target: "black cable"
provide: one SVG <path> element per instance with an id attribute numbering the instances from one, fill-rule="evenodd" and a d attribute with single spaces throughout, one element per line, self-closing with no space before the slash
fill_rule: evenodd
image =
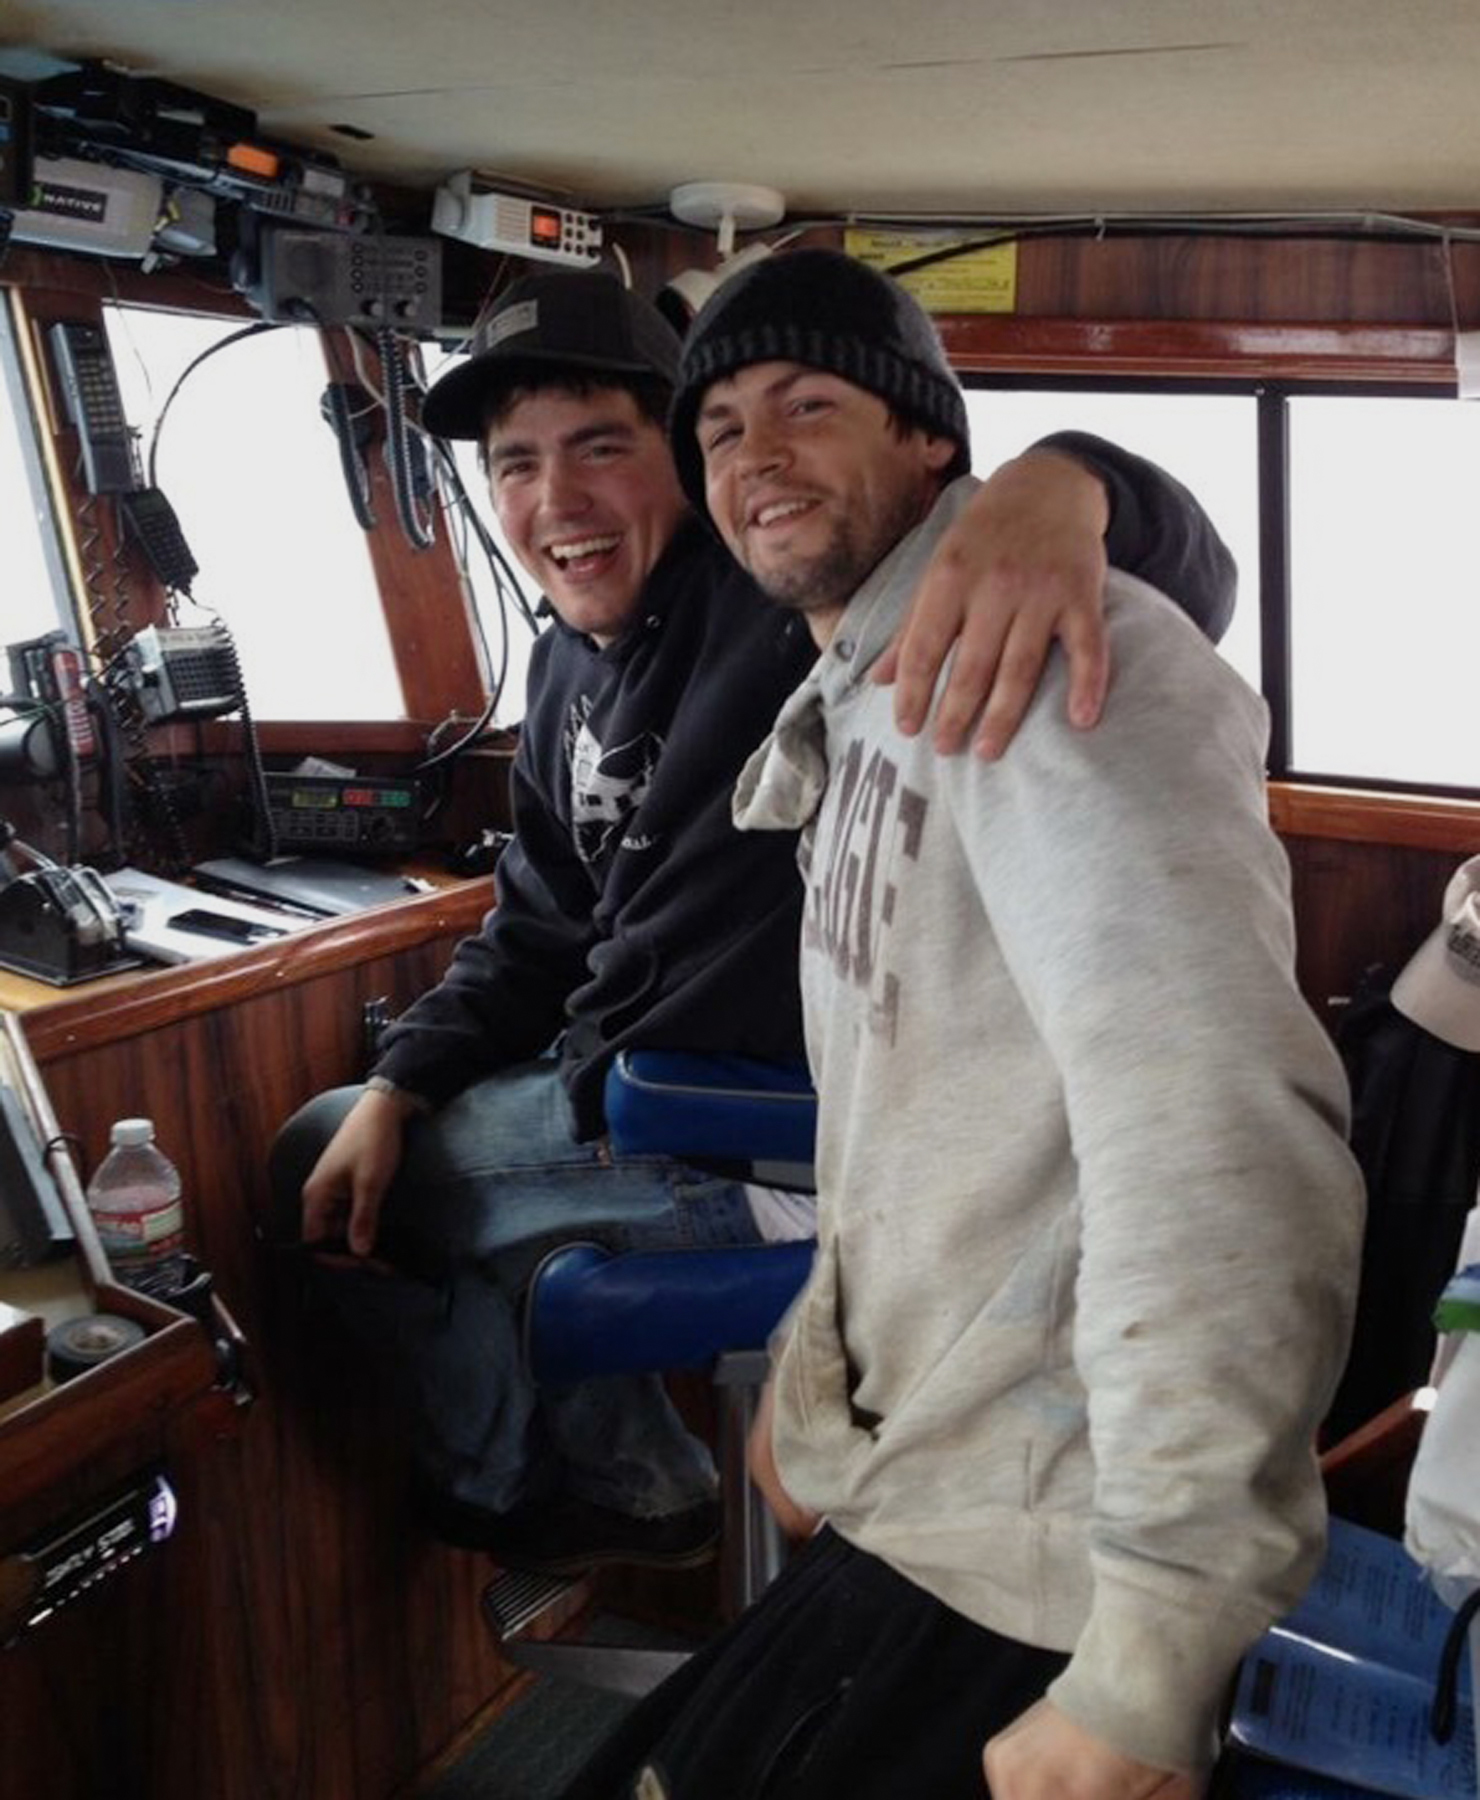
<path id="1" fill-rule="evenodd" d="M 351 411 L 350 396 L 352 391 L 369 397 L 367 392 L 355 383 L 332 381 L 326 387 L 320 401 L 321 413 L 335 434 L 343 477 L 356 521 L 367 532 L 375 529 L 377 522 L 372 500 L 370 476 L 357 423 L 364 413 Z"/>
<path id="2" fill-rule="evenodd" d="M 1291 235 L 1278 223 L 1200 221 L 1191 219 L 1130 219 L 1088 218 L 1079 221 L 1051 220 L 1007 224 L 990 234 L 922 253 L 899 262 L 882 265 L 887 273 L 896 278 L 960 257 L 1008 243 L 1045 238 L 1085 238 L 1183 236 L 1262 238 Z M 1408 242 L 1420 234 L 1412 230 L 1377 229 L 1356 223 L 1346 226 L 1333 222 L 1318 228 L 1308 226 L 1299 233 L 1300 241 Z"/>
<path id="3" fill-rule="evenodd" d="M 1480 1612 L 1480 1587 L 1476 1587 L 1456 1612 L 1442 1648 L 1430 1721 L 1430 1732 L 1435 1741 L 1443 1746 L 1453 1737 L 1458 1714 L 1457 1693 L 1459 1670 L 1470 1627 Z"/>
<path id="4" fill-rule="evenodd" d="M 125 772 L 125 748 L 121 729 L 102 683 L 95 677 L 89 677 L 84 688 L 88 711 L 93 720 L 100 749 L 100 785 L 104 801 L 104 815 L 109 835 L 108 858 L 120 866 L 126 861 L 125 840 L 125 809 L 126 795 Z"/>
<path id="5" fill-rule="evenodd" d="M 421 775 L 448 764 L 469 747 L 483 734 L 491 720 L 499 696 L 496 691 L 490 697 L 479 717 L 466 733 L 449 746 L 426 757 L 415 765 L 412 772 L 416 775 Z"/>
<path id="6" fill-rule="evenodd" d="M 386 325 L 376 334 L 382 368 L 386 430 L 384 453 L 400 523 L 408 542 L 417 550 L 429 549 L 435 542 L 434 511 L 417 497 L 411 459 L 411 444 L 405 409 L 406 383 L 402 347 L 396 332 Z"/>
<path id="7" fill-rule="evenodd" d="M 415 428 L 421 432 L 436 456 L 441 484 L 450 493 L 461 522 L 477 538 L 493 577 L 502 626 L 507 629 L 507 602 L 511 599 L 533 635 L 540 635 L 541 621 L 525 596 L 518 576 L 476 509 L 463 481 L 455 458 L 447 442 L 433 437 L 418 424 Z M 465 576 L 467 571 L 464 546 L 457 546 Z M 486 296 L 480 318 L 491 303 Z M 426 390 L 423 382 L 417 390 L 424 396 Z M 482 638 L 481 619 L 477 619 L 478 631 Z"/>
<path id="8" fill-rule="evenodd" d="M 787 218 L 775 228 L 790 233 L 864 226 L 884 232 L 953 230 L 990 233 L 992 243 L 1008 237 L 1062 234 L 1101 236 L 1120 231 L 1287 238 L 1292 241 L 1338 237 L 1397 242 L 1418 240 L 1480 242 L 1480 229 L 1397 213 L 1341 211 L 1313 213 L 1230 213 L 1199 216 L 1175 213 L 1023 214 L 945 213 L 887 213 L 858 209 Z M 665 203 L 592 210 L 605 226 L 627 224 L 663 228 L 682 236 L 713 242 L 711 228 L 690 226 L 673 218 Z"/>
<path id="9" fill-rule="evenodd" d="M 228 659 L 230 677 L 242 722 L 249 782 L 254 803 L 252 839 L 254 853 L 264 862 L 273 860 L 279 854 L 279 845 L 265 780 L 265 773 L 256 726 L 252 715 L 235 639 L 225 619 L 213 608 L 201 607 L 212 619 L 222 641 L 222 648 Z"/>
<path id="10" fill-rule="evenodd" d="M 146 463 L 148 487 L 156 487 L 155 471 L 158 444 L 164 420 L 186 379 L 207 359 L 223 349 L 252 336 L 282 328 L 281 323 L 260 320 L 239 329 L 216 341 L 194 357 L 177 378 L 159 411 L 154 422 Z"/>
<path id="11" fill-rule="evenodd" d="M 524 595 L 514 571 L 474 507 L 449 447 L 441 442 L 435 442 L 442 478 L 451 498 L 448 513 L 455 508 L 462 526 L 471 530 L 487 557 L 494 581 L 494 594 L 500 621 L 500 660 L 496 679 L 493 674 L 491 657 L 479 609 L 473 607 L 473 620 L 490 680 L 490 696 L 477 721 L 455 743 L 431 754 L 415 767 L 418 774 L 448 763 L 483 735 L 505 690 L 510 653 L 510 598 L 533 634 L 539 633 L 539 622 Z M 466 575 L 466 549 L 448 532 L 456 547 Z"/>
<path id="12" fill-rule="evenodd" d="M 541 621 L 525 596 L 517 574 L 478 512 L 463 482 L 454 457 L 445 444 L 437 443 L 442 478 L 453 499 L 462 523 L 476 537 L 490 567 L 501 609 L 510 599 L 533 635 L 540 635 Z"/>

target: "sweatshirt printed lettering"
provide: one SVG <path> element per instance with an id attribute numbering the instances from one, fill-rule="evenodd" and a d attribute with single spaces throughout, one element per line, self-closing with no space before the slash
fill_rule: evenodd
<path id="1" fill-rule="evenodd" d="M 573 701 L 567 721 L 565 738 L 570 774 L 572 833 L 580 859 L 590 867 L 603 863 L 616 843 L 627 849 L 635 847 L 624 835 L 629 819 L 642 804 L 650 788 L 665 740 L 654 731 L 641 731 L 607 750 L 591 725 L 591 696 L 581 694 Z M 646 835 L 640 847 L 650 849 L 657 840 Z"/>
<path id="2" fill-rule="evenodd" d="M 869 993 L 868 1029 L 891 1045 L 896 1035 L 899 996 L 897 975 L 888 965 L 888 933 L 895 914 L 896 890 L 894 871 L 896 858 L 917 859 L 928 803 L 920 793 L 900 783 L 898 767 L 879 749 L 872 750 L 865 764 L 865 744 L 856 738 L 845 751 L 836 779 L 840 790 L 835 834 L 819 859 L 815 856 L 803 931 L 804 952 L 825 955 L 839 979 Z"/>

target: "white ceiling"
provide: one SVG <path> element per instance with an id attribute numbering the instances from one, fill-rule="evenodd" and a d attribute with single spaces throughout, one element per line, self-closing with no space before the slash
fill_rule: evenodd
<path id="1" fill-rule="evenodd" d="M 256 109 L 264 131 L 338 154 L 351 169 L 428 187 L 460 167 L 547 186 L 593 207 L 660 204 L 676 182 L 726 178 L 783 189 L 793 217 L 840 213 L 1271 209 L 1480 210 L 1480 0 L 933 0 L 388 0 L 0 0 L 0 43 L 73 57 L 102 55 Z M 351 144 L 328 129 L 342 122 L 375 135 Z"/>

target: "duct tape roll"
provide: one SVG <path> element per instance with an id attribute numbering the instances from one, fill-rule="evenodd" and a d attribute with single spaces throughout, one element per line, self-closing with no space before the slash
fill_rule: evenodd
<path id="1" fill-rule="evenodd" d="M 134 1321 L 113 1315 L 93 1314 L 65 1320 L 47 1334 L 47 1371 L 53 1381 L 60 1383 L 82 1374 L 143 1341 L 146 1332 Z"/>

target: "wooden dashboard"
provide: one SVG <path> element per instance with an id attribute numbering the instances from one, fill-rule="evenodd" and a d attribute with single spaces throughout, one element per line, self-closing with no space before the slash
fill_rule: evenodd
<path id="1" fill-rule="evenodd" d="M 55 989 L 18 977 L 0 977 L 0 999 L 59 1135 L 76 1143 L 78 1169 L 95 1167 L 113 1118 L 145 1114 L 184 1176 L 187 1238 L 245 1339 L 249 1407 L 221 1389 L 211 1333 L 128 1290 L 101 1289 L 108 1306 L 146 1316 L 146 1341 L 126 1357 L 0 1415 L 0 1555 L 103 1498 L 144 1469 L 164 1468 L 179 1509 L 173 1537 L 0 1651 L 0 1787 L 67 1800 L 108 1793 L 221 1800 L 375 1800 L 403 1786 L 524 1680 L 499 1659 L 478 1608 L 489 1565 L 405 1532 L 398 1486 L 386 1466 L 372 1404 L 343 1407 L 343 1387 L 320 1379 L 335 1351 L 303 1331 L 280 1265 L 262 1241 L 268 1145 L 284 1119 L 315 1092 L 364 1073 L 366 1004 L 398 1010 L 439 977 L 454 943 L 475 927 L 492 899 L 489 881 L 467 882 L 304 930 L 288 941 L 209 962 Z M 98 1285 L 99 1269 L 82 1268 L 76 1292 Z"/>

